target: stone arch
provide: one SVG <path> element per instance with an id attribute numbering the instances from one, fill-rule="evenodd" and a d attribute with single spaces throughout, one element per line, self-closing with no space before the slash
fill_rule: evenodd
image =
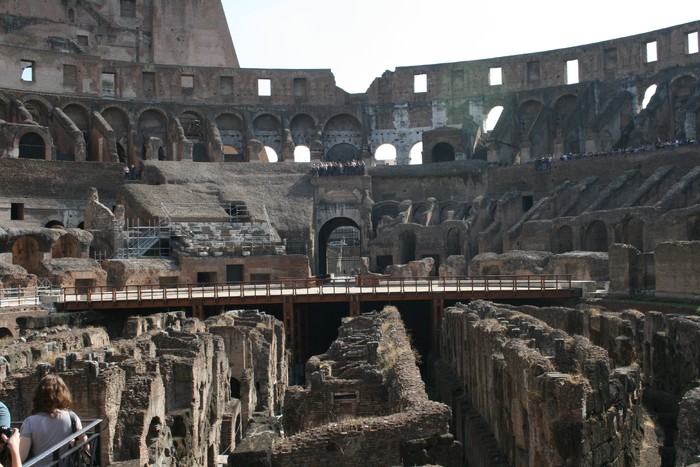
<path id="1" fill-rule="evenodd" d="M 418 140 L 411 148 L 409 152 L 409 165 L 419 165 L 423 163 L 423 142 Z"/>
<path id="2" fill-rule="evenodd" d="M 357 231 L 357 245 L 346 245 L 344 246 L 353 248 L 347 257 L 341 256 L 334 265 L 334 271 L 340 270 L 349 273 L 352 268 L 360 267 L 361 263 L 360 254 L 361 236 L 361 231 L 358 225 L 354 220 L 344 217 L 337 217 L 326 222 L 321 228 L 318 235 L 318 244 L 319 274 L 323 275 L 331 273 L 328 262 L 329 258 L 337 258 L 335 247 L 340 245 L 331 245 L 334 231 L 344 228 L 350 228 Z"/>
<path id="3" fill-rule="evenodd" d="M 581 150 L 581 146 L 578 135 L 576 132 L 573 131 L 568 133 L 565 139 L 564 152 L 568 154 L 578 154 Z"/>
<path id="4" fill-rule="evenodd" d="M 688 75 L 683 75 L 673 80 L 670 86 L 671 90 L 672 108 L 674 113 L 675 131 L 675 138 L 682 140 L 696 136 L 686 134 L 686 127 L 687 109 L 689 101 L 693 98 L 698 80 L 692 76 Z"/>
<path id="5" fill-rule="evenodd" d="M 72 103 L 67 105 L 62 109 L 66 116 L 71 119 L 77 128 L 84 132 L 88 131 L 90 126 L 89 113 L 87 109 L 83 106 L 76 103 Z"/>
<path id="6" fill-rule="evenodd" d="M 624 219 L 615 229 L 615 241 L 618 243 L 623 243 L 631 245 L 641 252 L 643 252 L 643 240 L 644 224 L 643 220 L 635 217 Z"/>
<path id="7" fill-rule="evenodd" d="M 563 129 L 562 126 L 567 117 L 572 114 L 576 106 L 577 101 L 577 97 L 572 94 L 565 94 L 557 99 L 554 105 L 554 112 L 555 122 L 556 128 L 560 130 Z"/>
<path id="8" fill-rule="evenodd" d="M 46 223 L 44 227 L 47 228 L 61 229 L 65 228 L 64 224 L 60 221 L 56 220 L 51 220 Z"/>
<path id="9" fill-rule="evenodd" d="M 687 219 L 686 224 L 686 239 L 689 241 L 696 241 L 700 240 L 700 216 L 694 216 Z"/>
<path id="10" fill-rule="evenodd" d="M 94 236 L 89 247 L 89 257 L 96 259 L 102 259 L 111 257 L 114 251 L 114 249 L 110 242 L 103 238 Z"/>
<path id="11" fill-rule="evenodd" d="M 274 163 L 280 161 L 280 156 L 275 149 L 269 146 L 264 146 L 264 149 L 260 156 L 260 162 Z"/>
<path id="12" fill-rule="evenodd" d="M 33 121 L 41 126 L 48 127 L 49 125 L 49 109 L 51 108 L 50 104 L 42 99 L 36 98 L 31 98 L 24 101 L 23 104 L 26 109 L 32 117 Z"/>
<path id="13" fill-rule="evenodd" d="M 399 234 L 399 251 L 401 260 L 399 264 L 405 264 L 416 259 L 416 234 L 411 230 L 405 230 Z"/>
<path id="14" fill-rule="evenodd" d="M 342 143 L 334 146 L 329 149 L 326 154 L 325 159 L 326 161 L 341 162 L 354 160 L 360 158 L 360 150 L 352 144 Z"/>
<path id="15" fill-rule="evenodd" d="M 489 110 L 485 115 L 483 126 L 484 131 L 489 132 L 493 130 L 499 121 L 501 116 L 504 109 L 504 105 L 496 105 Z"/>
<path id="16" fill-rule="evenodd" d="M 395 219 L 398 215 L 398 210 L 399 202 L 395 201 L 383 201 L 385 202 L 376 203 L 373 208 L 371 217 L 372 221 L 373 234 L 376 235 L 377 227 L 381 219 L 385 216 Z"/>
<path id="17" fill-rule="evenodd" d="M 152 138 L 156 138 L 160 140 L 161 147 L 167 143 L 167 125 L 168 119 L 161 111 L 153 109 L 147 109 L 140 114 L 138 122 L 138 135 L 142 144 L 141 153 L 141 157 L 144 161 L 149 157 L 148 144 Z M 150 156 L 153 158 L 154 154 Z"/>
<path id="18" fill-rule="evenodd" d="M 656 94 L 658 87 L 659 86 L 655 83 L 648 85 L 643 94 L 641 94 L 641 100 L 639 104 L 640 109 L 645 109 L 651 101 Z"/>
<path id="19" fill-rule="evenodd" d="M 393 144 L 389 143 L 383 143 L 377 147 L 374 153 L 375 155 L 375 159 L 378 163 L 380 162 L 386 165 L 396 165 L 397 152 L 396 148 Z"/>
<path id="20" fill-rule="evenodd" d="M 460 229 L 456 228 L 450 228 L 447 233 L 445 243 L 447 256 L 462 255 L 463 253 L 461 245 L 462 245 L 461 233 Z"/>
<path id="21" fill-rule="evenodd" d="M 311 155 L 309 146 L 304 145 L 296 145 L 294 152 L 294 162 L 310 162 Z"/>
<path id="22" fill-rule="evenodd" d="M 216 124 L 220 134 L 223 146 L 224 158 L 224 162 L 244 162 L 244 149 L 245 145 L 244 132 L 244 126 L 243 119 L 238 115 L 231 113 L 223 113 L 216 117 Z"/>
<path id="23" fill-rule="evenodd" d="M 35 237 L 28 235 L 24 235 L 15 239 L 12 245 L 12 263 L 21 266 L 29 272 L 32 273 L 37 273 L 39 270 L 41 262 L 44 258 L 44 254 L 41 250 L 40 243 Z"/>
<path id="24" fill-rule="evenodd" d="M 324 150 L 326 153 L 325 160 L 335 160 L 329 158 L 328 153 L 331 149 L 341 144 L 353 146 L 359 149 L 362 145 L 362 126 L 359 120 L 354 116 L 350 114 L 339 114 L 330 118 L 323 127 L 323 138 Z M 354 158 L 359 158 L 359 150 L 358 153 Z"/>
<path id="25" fill-rule="evenodd" d="M 316 124 L 314 120 L 310 115 L 301 113 L 303 114 L 298 114 L 293 117 L 290 122 L 290 132 L 295 145 L 301 145 L 310 146 L 316 133 Z"/>
<path id="26" fill-rule="evenodd" d="M 19 158 L 34 159 L 47 159 L 47 145 L 42 136 L 37 133 L 31 131 L 24 134 L 19 138 L 18 147 L 19 150 L 18 155 Z"/>
<path id="27" fill-rule="evenodd" d="M 206 123 L 202 116 L 196 112 L 192 111 L 185 111 L 179 115 L 178 119 L 183 130 L 185 138 L 192 143 L 192 157 L 194 162 L 209 162 L 210 158 L 204 138 L 205 134 L 205 127 Z"/>
<path id="28" fill-rule="evenodd" d="M 108 107 L 101 112 L 102 116 L 109 125 L 114 134 L 117 152 L 118 161 L 125 164 L 129 163 L 128 159 L 129 137 L 131 124 L 127 113 L 122 109 L 118 107 Z"/>
<path id="29" fill-rule="evenodd" d="M 275 150 L 277 154 L 281 154 L 282 134 L 282 125 L 279 118 L 269 113 L 265 113 L 256 117 L 253 121 L 253 127 L 256 139 L 260 141 L 264 146 L 268 146 Z"/>
<path id="30" fill-rule="evenodd" d="M 439 223 L 455 220 L 463 220 L 465 212 L 465 206 L 459 202 L 455 201 L 448 201 L 440 208 Z"/>
<path id="31" fill-rule="evenodd" d="M 12 332 L 9 328 L 5 327 L 0 327 L 0 339 L 2 339 L 10 337 L 14 337 Z"/>
<path id="32" fill-rule="evenodd" d="M 531 129 L 543 107 L 543 105 L 538 101 L 530 99 L 524 102 L 520 106 L 518 112 L 518 128 L 521 139 L 525 139 L 528 135 Z"/>
<path id="33" fill-rule="evenodd" d="M 608 251 L 608 241 L 607 228 L 604 222 L 600 220 L 594 220 L 585 227 L 583 240 L 584 250 L 587 251 L 603 252 Z"/>
<path id="34" fill-rule="evenodd" d="M 573 229 L 568 225 L 563 225 L 553 231 L 551 249 L 553 253 L 557 254 L 566 252 L 573 251 Z"/>
<path id="35" fill-rule="evenodd" d="M 80 242 L 74 237 L 70 235 L 62 235 L 53 245 L 51 251 L 51 257 L 55 259 L 58 258 L 78 258 L 82 256 Z"/>
<path id="36" fill-rule="evenodd" d="M 431 153 L 432 162 L 440 162 L 455 161 L 455 152 L 454 147 L 449 143 L 445 142 L 441 142 L 433 146 Z"/>
<path id="37" fill-rule="evenodd" d="M 612 134 L 609 130 L 603 130 L 599 136 L 599 150 L 605 152 L 612 150 L 614 142 Z"/>

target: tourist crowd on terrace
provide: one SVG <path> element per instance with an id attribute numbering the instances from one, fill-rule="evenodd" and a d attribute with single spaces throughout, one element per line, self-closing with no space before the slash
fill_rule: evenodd
<path id="1" fill-rule="evenodd" d="M 348 175 L 365 175 L 365 163 L 361 160 L 349 160 L 351 161 L 337 162 L 323 162 L 315 163 L 311 170 L 314 177 Z"/>
<path id="2" fill-rule="evenodd" d="M 689 145 L 700 144 L 700 140 L 695 139 L 677 140 L 664 142 L 658 142 L 654 144 L 647 144 L 633 148 L 613 149 L 607 151 L 564 154 L 558 157 L 551 154 L 534 158 L 525 163 L 535 165 L 535 170 L 548 170 L 552 167 L 552 163 L 556 160 L 563 162 L 571 160 L 576 160 L 589 158 L 613 156 L 633 154 L 656 151 L 666 149 Z"/>

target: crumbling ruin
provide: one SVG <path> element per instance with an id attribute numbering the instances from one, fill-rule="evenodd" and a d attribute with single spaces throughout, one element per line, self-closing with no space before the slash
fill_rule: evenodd
<path id="1" fill-rule="evenodd" d="M 700 131 L 698 21 L 584 46 L 486 60 L 400 67 L 375 79 L 364 94 L 349 94 L 337 86 L 330 70 L 245 69 L 239 64 L 219 0 L 177 4 L 168 0 L 69 1 L 9 2 L 0 6 L 0 51 L 7 59 L 0 77 L 0 300 L 48 289 L 47 308 L 62 288 L 85 294 L 102 285 L 109 290 L 250 284 L 367 280 L 385 276 L 456 279 L 472 275 L 568 274 L 585 293 L 697 300 L 700 259 L 699 135 Z M 234 449 L 287 465 L 313 458 L 349 466 L 368 451 L 380 463 L 452 462 L 455 447 L 448 425 L 470 459 L 486 465 L 597 464 L 633 465 L 646 455 L 639 438 L 649 434 L 639 400 L 654 413 L 662 444 L 658 461 L 664 465 L 697 461 L 696 319 L 692 312 L 671 313 L 552 307 L 511 309 L 507 305 L 431 303 L 431 317 L 412 320 L 421 311 L 398 310 L 410 331 L 427 342 L 421 348 L 427 366 L 440 352 L 435 378 L 440 396 L 452 409 L 427 399 L 409 354 L 394 373 L 382 373 L 365 360 L 387 356 L 357 332 L 373 328 L 377 315 L 362 316 L 358 302 L 298 310 L 291 304 L 225 314 L 221 307 L 186 311 L 138 317 L 145 309 L 57 316 L 39 308 L 1 314 L 3 394 L 19 420 L 30 410 L 23 396 L 43 371 L 60 372 L 72 384 L 81 416 L 106 420 L 104 463 L 139 461 L 139 465 L 214 465 Z M 321 360 L 302 361 L 316 334 L 331 342 L 334 323 L 349 315 L 360 316 L 341 326 L 341 336 Z M 295 418 L 294 410 L 316 397 L 335 398 L 343 416 L 320 409 Z M 564 81 L 564 64 L 574 59 L 580 64 L 577 84 Z M 384 143 L 396 148 L 396 160 L 386 165 L 374 156 Z M 486 116 L 499 107 L 504 111 L 493 129 L 485 129 Z M 446 308 L 439 342 L 420 334 L 428 326 L 434 333 Z M 386 384 L 408 384 L 412 390 L 399 394 L 383 393 Z M 39 330 L 58 321 L 73 327 L 49 333 Z M 414 89 L 415 77 L 427 77 L 427 93 Z M 406 432 L 410 423 L 425 428 L 425 437 Z M 421 165 L 409 165 L 411 151 L 421 153 Z M 343 363 L 362 373 L 341 377 Z M 659 51 L 655 62 L 644 57 L 650 45 Z M 492 71 L 503 76 L 499 85 L 488 81 Z M 461 354 L 466 347 L 480 349 L 479 355 Z M 260 93 L 261 84 L 270 84 L 271 96 Z M 566 390 L 577 400 L 557 399 Z M 393 443 L 380 446 L 380 435 Z"/>

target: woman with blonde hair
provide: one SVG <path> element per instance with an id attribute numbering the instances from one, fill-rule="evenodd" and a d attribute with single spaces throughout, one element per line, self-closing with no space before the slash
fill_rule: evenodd
<path id="1" fill-rule="evenodd" d="M 33 398 L 33 414 L 25 419 L 20 430 L 20 452 L 22 461 L 26 460 L 32 451 L 32 457 L 37 456 L 68 437 L 72 432 L 82 430 L 82 425 L 78 416 L 70 410 L 72 406 L 70 391 L 61 377 L 49 374 L 42 378 L 35 390 Z M 49 456 L 34 465 L 38 467 L 50 464 L 56 459 Z M 82 435 L 83 440 L 88 437 Z"/>

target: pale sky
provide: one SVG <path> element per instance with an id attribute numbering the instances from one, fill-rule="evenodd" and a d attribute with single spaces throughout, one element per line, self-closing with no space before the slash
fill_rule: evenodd
<path id="1" fill-rule="evenodd" d="M 337 85 L 349 93 L 364 93 L 376 77 L 395 67 L 463 61 L 543 51 L 619 38 L 698 20 L 700 16 L 696 0 L 668 0 L 655 4 L 654 8 L 641 6 L 647 2 L 633 2 L 621 0 L 587 0 L 583 2 L 560 0 L 496 0 L 476 2 L 463 0 L 222 0 L 240 65 L 244 68 L 307 69 L 331 69 L 335 76 Z"/>

